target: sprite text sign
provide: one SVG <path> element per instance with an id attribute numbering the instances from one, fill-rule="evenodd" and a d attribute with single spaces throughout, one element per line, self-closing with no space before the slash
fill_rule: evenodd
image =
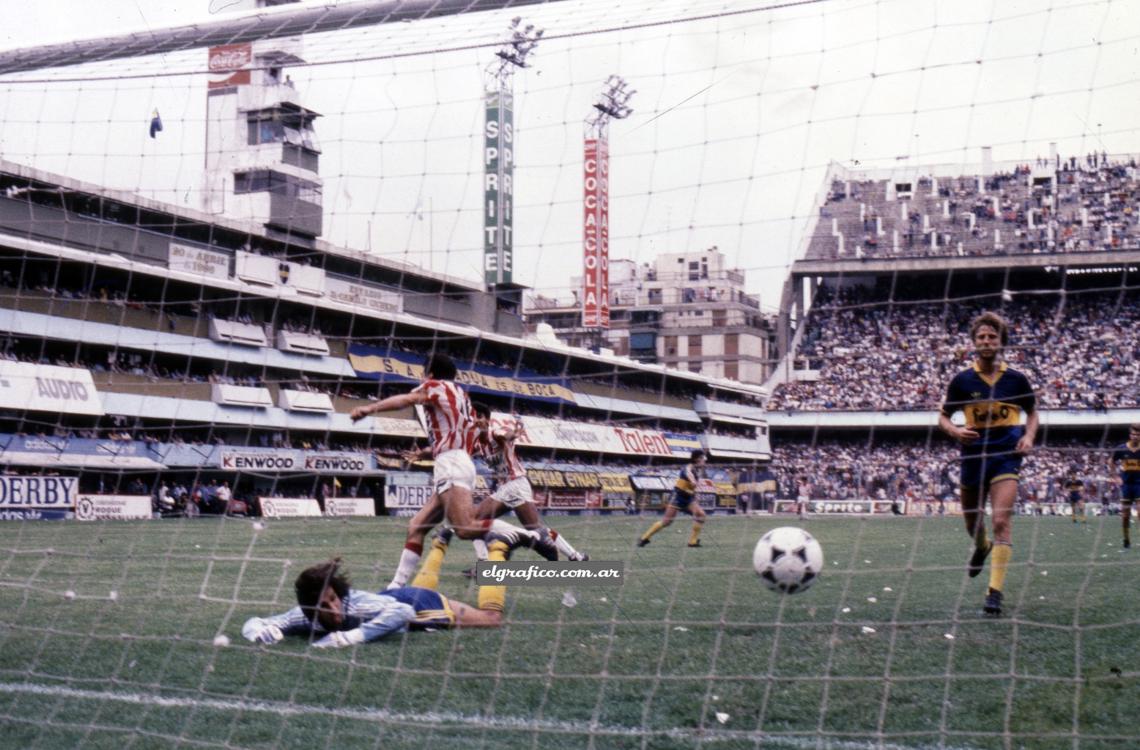
<path id="1" fill-rule="evenodd" d="M 513 173 L 513 95 L 505 90 L 486 93 L 486 114 L 484 156 L 485 179 L 484 188 L 484 261 L 485 283 L 488 287 L 512 282 L 513 260 L 512 239 Z"/>

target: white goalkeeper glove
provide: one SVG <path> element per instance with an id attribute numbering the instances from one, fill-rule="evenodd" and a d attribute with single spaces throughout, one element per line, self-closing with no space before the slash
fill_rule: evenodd
<path id="1" fill-rule="evenodd" d="M 278 626 L 268 623 L 260 618 L 254 617 L 246 621 L 242 628 L 242 635 L 248 640 L 252 642 L 257 642 L 268 645 L 274 644 L 280 641 L 284 638 L 284 634 Z"/>
<path id="2" fill-rule="evenodd" d="M 364 642 L 364 635 L 362 630 L 357 628 L 346 631 L 334 631 L 322 638 L 314 642 L 312 646 L 316 648 L 341 648 L 359 644 Z"/>

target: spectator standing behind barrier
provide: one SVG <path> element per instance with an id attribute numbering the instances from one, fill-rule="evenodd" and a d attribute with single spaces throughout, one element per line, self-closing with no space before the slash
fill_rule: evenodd
<path id="1" fill-rule="evenodd" d="M 221 485 L 216 489 L 214 497 L 218 512 L 224 514 L 230 512 L 230 505 L 232 498 L 232 493 L 227 481 L 223 481 Z"/>

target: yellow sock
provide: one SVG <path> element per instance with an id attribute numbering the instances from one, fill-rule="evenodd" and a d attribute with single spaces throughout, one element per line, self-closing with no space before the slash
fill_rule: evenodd
<path id="1" fill-rule="evenodd" d="M 477 601 L 478 608 L 482 610 L 492 610 L 500 612 L 504 611 L 506 586 L 489 586 L 485 585 L 478 588 Z M 488 562 L 501 562 L 505 561 L 508 548 L 504 542 L 494 541 L 488 545 Z"/>
<path id="2" fill-rule="evenodd" d="M 975 536 L 975 547 L 978 549 L 984 549 L 987 545 L 987 536 L 984 523 L 979 522 L 979 526 Z"/>
<path id="3" fill-rule="evenodd" d="M 434 540 L 432 546 L 419 571 L 411 585 L 418 587 L 434 590 L 438 590 L 440 571 L 447 547 Z"/>
<path id="4" fill-rule="evenodd" d="M 1012 556 L 1012 548 L 1010 544 L 998 542 L 994 546 L 990 560 L 990 575 L 989 588 L 998 591 L 1002 592 L 1008 566 Z"/>
<path id="5" fill-rule="evenodd" d="M 641 539 L 646 540 L 650 539 L 650 538 L 664 527 L 664 523 L 661 521 L 657 521 L 642 535 Z"/>
<path id="6" fill-rule="evenodd" d="M 703 524 L 694 522 L 692 528 L 688 544 L 696 544 L 699 538 L 701 530 Z"/>

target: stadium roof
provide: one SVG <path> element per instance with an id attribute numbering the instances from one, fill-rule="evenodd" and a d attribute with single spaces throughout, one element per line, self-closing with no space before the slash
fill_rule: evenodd
<path id="1" fill-rule="evenodd" d="M 220 227 L 235 232 L 264 238 L 268 241 L 289 243 L 277 236 L 267 234 L 264 226 L 256 222 L 206 213 L 192 208 L 161 202 L 132 192 L 113 189 L 37 169 L 11 161 L 0 159 L 0 173 L 59 187 L 61 191 L 94 196 L 184 219 L 189 222 Z M 296 243 L 298 248 L 371 265 L 419 278 L 430 280 L 466 291 L 484 291 L 481 283 L 433 271 L 376 254 L 339 246 L 317 239 L 314 244 Z"/>
<path id="2" fill-rule="evenodd" d="M 473 326 L 446 322 L 404 313 L 384 313 L 370 310 L 369 315 L 406 324 L 428 327 L 439 331 L 532 350 L 569 355 L 576 359 L 620 366 L 627 371 L 660 374 L 669 378 L 719 390 L 759 397 L 767 396 L 767 389 L 724 378 L 717 378 L 666 367 L 660 364 L 642 363 L 626 357 L 600 354 L 554 341 L 529 336 L 524 338 L 484 331 Z M 218 226 L 234 232 L 256 236 L 275 242 L 284 240 L 266 235 L 264 228 L 256 223 L 207 214 L 193 209 L 164 203 L 129 192 L 110 189 L 0 159 L 0 175 L 8 175 L 53 187 L 35 189 L 51 191 L 56 186 L 61 192 L 93 196 L 165 214 L 205 226 Z M 1 235 L 5 244 L 31 252 L 41 253 L 148 275 L 179 276 L 179 272 L 141 261 L 133 261 L 120 255 L 82 250 L 18 236 Z M 418 267 L 318 241 L 314 248 L 298 244 L 300 248 L 403 272 L 409 276 L 429 279 L 476 293 L 485 293 L 480 284 L 428 271 Z M 279 296 L 280 292 L 264 289 L 248 289 L 240 280 L 211 280 L 219 288 L 245 289 L 255 295 L 268 297 Z M 359 311 L 329 300 L 312 300 L 314 306 L 355 313 Z M 201 279 L 186 277 L 188 281 L 201 282 Z"/>

